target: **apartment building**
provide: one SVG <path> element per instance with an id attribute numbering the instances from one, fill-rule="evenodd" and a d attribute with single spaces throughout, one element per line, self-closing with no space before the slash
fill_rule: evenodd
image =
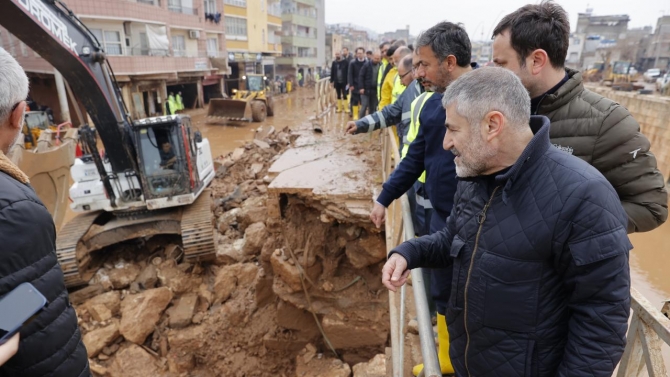
<path id="1" fill-rule="evenodd" d="M 79 17 L 101 43 L 118 80 L 124 100 L 134 118 L 140 118 L 162 113 L 164 101 L 170 92 L 182 92 L 186 108 L 201 107 L 213 96 L 220 96 L 224 89 L 224 75 L 229 73 L 227 61 L 224 21 L 221 14 L 224 8 L 223 0 L 65 0 L 66 5 Z M 13 55 L 25 69 L 31 81 L 31 96 L 38 104 L 48 106 L 53 110 L 56 121 L 64 121 L 72 105 L 60 107 L 55 81 L 61 79 L 52 66 L 4 29 L 0 27 L 0 44 Z M 77 125 L 81 122 L 73 115 L 72 121 Z M 60 103 L 68 104 L 67 100 Z"/>
<path id="2" fill-rule="evenodd" d="M 224 0 L 224 16 L 227 48 L 228 54 L 228 64 L 231 70 L 227 85 L 229 93 L 234 89 L 239 89 L 240 78 L 246 74 L 264 74 L 271 81 L 275 75 L 275 59 L 281 55 L 282 51 L 281 36 L 282 24 L 280 0 Z"/>
<path id="3" fill-rule="evenodd" d="M 325 52 L 325 0 L 281 0 L 282 38 L 281 36 L 282 50 L 281 56 L 277 60 L 277 69 L 280 74 L 294 77 L 300 71 L 304 76 L 308 73 L 324 67 L 326 63 Z"/>

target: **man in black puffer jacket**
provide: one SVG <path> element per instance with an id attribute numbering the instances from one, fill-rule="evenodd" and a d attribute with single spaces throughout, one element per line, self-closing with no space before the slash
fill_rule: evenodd
<path id="1" fill-rule="evenodd" d="M 0 367 L 0 377 L 90 377 L 88 358 L 77 323 L 76 314 L 69 301 L 62 271 L 58 263 L 55 248 L 56 230 L 51 216 L 27 181 L 28 177 L 5 156 L 21 135 L 25 106 L 24 100 L 28 93 L 28 79 L 19 65 L 4 49 L 0 49 L 0 298 L 22 283 L 30 282 L 47 298 L 48 305 L 35 319 L 21 328 L 18 353 Z"/>
<path id="2" fill-rule="evenodd" d="M 393 250 L 383 270 L 382 282 L 393 291 L 406 281 L 408 267 L 454 268 L 446 318 L 451 342 L 450 355 L 457 376 L 589 376 L 611 376 L 624 351 L 630 303 L 629 251 L 632 247 L 627 236 L 628 218 L 613 187 L 596 169 L 583 160 L 552 147 L 549 136 L 549 119 L 543 116 L 530 116 L 530 97 L 519 79 L 510 71 L 498 67 L 471 71 L 450 84 L 443 97 L 447 129 L 443 147 L 454 154 L 459 182 L 445 230 L 403 243 Z"/>

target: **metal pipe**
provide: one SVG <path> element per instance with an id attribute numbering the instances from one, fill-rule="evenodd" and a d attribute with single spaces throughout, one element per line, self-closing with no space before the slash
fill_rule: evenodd
<path id="1" fill-rule="evenodd" d="M 442 376 L 438 360 L 435 344 L 431 319 L 428 307 L 426 293 L 423 281 L 422 273 L 420 268 L 416 268 L 411 271 L 412 287 L 413 289 L 421 348 L 424 368 L 423 371 L 424 376 L 431 377 L 438 377 Z M 410 211 L 409 202 L 405 194 L 401 199 L 402 210 L 405 238 L 407 240 L 414 238 L 415 234 Z"/>
<path id="2" fill-rule="evenodd" d="M 54 69 L 54 75 L 61 113 L 61 117 L 64 122 L 68 122 L 72 120 L 71 119 L 67 97 L 65 87 L 64 81 L 63 77 L 58 70 Z M 74 105 L 78 105 L 75 102 Z"/>

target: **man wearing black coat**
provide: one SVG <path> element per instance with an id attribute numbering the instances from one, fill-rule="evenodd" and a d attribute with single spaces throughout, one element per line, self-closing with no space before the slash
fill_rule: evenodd
<path id="1" fill-rule="evenodd" d="M 366 61 L 365 56 L 365 51 L 362 47 L 356 48 L 356 57 L 349 63 L 348 82 L 351 95 L 350 102 L 352 109 L 352 113 L 356 120 L 358 119 L 360 103 L 361 101 L 361 92 L 363 89 L 363 84 L 360 80 L 360 73 Z"/>
<path id="2" fill-rule="evenodd" d="M 349 62 L 341 56 L 340 52 L 335 52 L 335 60 L 333 60 L 331 67 L 330 82 L 335 90 L 337 95 L 337 108 L 336 112 L 342 112 L 347 106 L 347 92 L 346 88 L 347 86 Z"/>
<path id="3" fill-rule="evenodd" d="M 553 147 L 549 139 L 550 122 L 546 116 L 530 116 L 530 96 L 518 77 L 510 70 L 494 67 L 469 72 L 449 85 L 442 99 L 446 113 L 444 149 L 452 152 L 459 180 L 453 206 L 444 229 L 431 235 L 410 240 L 393 249 L 383 270 L 382 283 L 393 291 L 405 282 L 409 269 L 418 267 L 451 268 L 453 273 L 446 316 L 450 340 L 450 357 L 457 376 L 610 377 L 623 354 L 630 308 L 629 252 L 632 247 L 627 235 L 628 217 L 615 190 L 602 174 L 587 162 Z"/>
<path id="4" fill-rule="evenodd" d="M 48 300 L 48 306 L 20 330 L 20 341 L 17 353 L 0 367 L 0 377 L 39 377 L 43 376 L 64 377 L 90 377 L 87 353 L 82 341 L 75 311 L 69 301 L 62 271 L 58 263 L 55 248 L 56 230 L 51 216 L 30 185 L 27 176 L 12 163 L 6 155 L 14 144 L 23 136 L 21 132 L 28 91 L 28 79 L 20 66 L 4 49 L 0 48 L 0 246 L 0 297 L 5 296 L 21 283 L 30 282 Z"/>
<path id="5" fill-rule="evenodd" d="M 376 112 L 378 102 L 377 99 L 377 78 L 380 65 L 381 55 L 377 52 L 372 55 L 372 57 L 363 66 L 359 75 L 359 82 L 363 84 L 360 90 L 361 98 L 361 108 L 359 114 L 359 118 L 363 118 L 366 114 L 366 111 L 369 114 Z"/>

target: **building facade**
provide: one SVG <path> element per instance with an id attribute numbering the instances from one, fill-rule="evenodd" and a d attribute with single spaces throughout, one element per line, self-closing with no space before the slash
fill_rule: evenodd
<path id="1" fill-rule="evenodd" d="M 67 5 L 93 33 L 101 44 L 114 71 L 125 102 L 132 116 L 136 119 L 162 113 L 164 104 L 169 93 L 182 92 L 186 108 L 203 107 L 210 97 L 220 96 L 224 89 L 223 75 L 227 73 L 225 28 L 222 21 L 223 0 L 139 0 L 135 1 L 121 0 L 67 0 Z M 60 107 L 55 82 L 60 76 L 51 65 L 4 29 L 0 27 L 0 44 L 13 54 L 28 74 L 31 82 L 31 96 L 37 103 L 52 108 L 56 122 L 68 120 L 69 108 Z M 79 125 L 82 121 L 75 117 L 72 122 Z"/>
<path id="2" fill-rule="evenodd" d="M 646 70 L 652 68 L 658 68 L 662 70 L 666 70 L 670 69 L 670 15 L 659 17 L 653 34 L 649 35 L 648 39 L 644 45 L 644 52 L 642 53 L 641 62 L 642 70 Z"/>
<path id="3" fill-rule="evenodd" d="M 325 0 L 281 0 L 281 7 L 282 33 L 281 40 L 282 48 L 281 57 L 277 58 L 277 69 L 279 74 L 292 78 L 297 76 L 298 72 L 302 73 L 304 77 L 324 65 L 326 60 L 319 62 L 319 50 L 325 55 L 325 19 L 323 15 L 325 8 Z"/>
<path id="4" fill-rule="evenodd" d="M 231 72 L 227 82 L 227 89 L 230 95 L 232 90 L 240 88 L 240 79 L 246 74 L 264 74 L 270 81 L 275 77 L 276 67 L 276 58 L 280 56 L 282 52 L 281 35 L 282 25 L 280 0 L 224 0 L 224 15 L 226 39 L 228 54 L 228 62 Z"/>

